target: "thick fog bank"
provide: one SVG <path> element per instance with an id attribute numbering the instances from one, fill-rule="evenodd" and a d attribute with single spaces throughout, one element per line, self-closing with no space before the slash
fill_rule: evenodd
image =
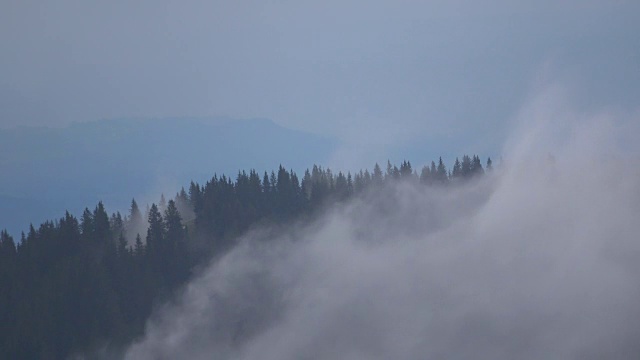
<path id="1" fill-rule="evenodd" d="M 603 120 L 572 129 L 561 144 L 541 154 L 539 145 L 553 135 L 545 130 L 530 132 L 511 148 L 511 155 L 501 167 L 479 180 L 464 185 L 442 188 L 402 183 L 332 209 L 312 224 L 276 234 L 267 230 L 255 232 L 241 240 L 240 245 L 192 282 L 178 303 L 159 310 L 148 324 L 145 337 L 128 349 L 127 359 L 439 359 L 571 359 L 634 358 L 640 351 L 640 243 L 637 229 L 640 216 L 640 181 L 637 158 L 617 152 L 615 128 Z"/>

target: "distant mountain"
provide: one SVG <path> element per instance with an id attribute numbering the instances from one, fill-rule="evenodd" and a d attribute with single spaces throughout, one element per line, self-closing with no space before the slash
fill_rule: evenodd
<path id="1" fill-rule="evenodd" d="M 267 119 L 236 120 L 226 119 L 169 118 L 136 120 L 124 119 L 77 123 L 65 128 L 19 128 L 0 130 L 0 229 L 5 228 L 17 235 L 31 223 L 38 224 L 44 220 L 62 216 L 66 208 L 77 215 L 86 206 L 93 206 L 101 199 L 110 210 L 126 209 L 133 195 L 143 204 L 147 201 L 156 201 L 162 192 L 169 196 L 193 180 L 205 182 L 215 173 L 235 177 L 239 169 L 245 170 L 253 168 L 259 171 L 277 168 L 281 162 L 285 167 L 300 171 L 310 164 L 325 162 L 337 146 L 337 140 L 284 128 Z"/>

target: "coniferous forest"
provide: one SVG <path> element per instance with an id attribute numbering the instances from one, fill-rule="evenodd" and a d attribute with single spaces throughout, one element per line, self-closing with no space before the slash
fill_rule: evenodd
<path id="1" fill-rule="evenodd" d="M 87 209 L 78 217 L 67 212 L 61 217 L 30 228 L 15 238 L 5 230 L 0 233 L 0 359 L 60 359 L 101 348 L 116 349 L 122 348 L 143 334 L 145 324 L 155 307 L 172 299 L 199 268 L 234 246 L 236 239 L 250 228 L 264 224 L 281 224 L 309 219 L 324 207 L 364 193 L 381 189 L 384 184 L 396 181 L 408 181 L 436 187 L 459 183 L 490 170 L 492 166 L 491 159 L 487 159 L 484 168 L 479 157 L 465 155 L 448 170 L 441 158 L 418 171 L 406 160 L 398 167 L 388 162 L 384 170 L 377 163 L 371 172 L 367 170 L 354 173 L 335 172 L 316 165 L 301 176 L 281 166 L 276 170 L 261 174 L 253 170 L 239 172 L 236 177 L 216 176 L 204 184 L 192 183 L 167 201 L 163 195 L 157 204 L 142 205 L 133 200 L 127 213 L 109 213 L 102 203 Z"/>

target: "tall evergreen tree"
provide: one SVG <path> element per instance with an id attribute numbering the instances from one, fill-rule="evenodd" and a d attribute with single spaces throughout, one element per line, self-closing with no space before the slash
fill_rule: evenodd
<path id="1" fill-rule="evenodd" d="M 421 171 L 420 178 L 420 182 L 424 184 L 430 184 L 431 182 L 431 177 L 432 175 L 430 170 L 428 166 L 424 165 Z"/>
<path id="2" fill-rule="evenodd" d="M 130 241 L 146 228 L 146 223 L 135 199 L 132 199 L 130 208 L 129 215 L 125 224 L 125 232 Z"/>
<path id="3" fill-rule="evenodd" d="M 472 175 L 472 164 L 471 159 L 468 155 L 464 155 L 462 159 L 461 168 L 461 175 L 465 178 L 467 178 Z"/>
<path id="4" fill-rule="evenodd" d="M 82 236 L 85 241 L 88 241 L 93 238 L 94 227 L 94 223 L 93 214 L 86 207 L 81 218 L 81 223 L 80 227 Z M 35 229 L 31 226 L 29 233 L 30 235 L 33 233 L 35 237 Z"/>
<path id="5" fill-rule="evenodd" d="M 147 249 L 150 254 L 157 254 L 163 250 L 164 240 L 164 234 L 165 230 L 162 216 L 155 202 L 150 208 L 148 218 L 148 226 L 146 240 L 146 245 Z"/>
<path id="6" fill-rule="evenodd" d="M 342 172 L 338 172 L 338 174 L 336 178 L 335 187 L 335 191 L 336 195 L 339 200 L 344 200 L 350 195 L 349 190 L 349 183 L 348 185 L 347 179 Z"/>
<path id="7" fill-rule="evenodd" d="M 375 186 L 381 186 L 383 182 L 383 175 L 380 166 L 376 163 L 374 166 L 372 177 L 372 184 Z"/>
<path id="8" fill-rule="evenodd" d="M 452 178 L 456 178 L 456 179 L 462 176 L 462 171 L 461 164 L 458 158 L 456 157 L 454 165 L 451 174 Z"/>
<path id="9" fill-rule="evenodd" d="M 164 262 L 166 266 L 164 270 L 168 281 L 171 286 L 176 286 L 187 279 L 190 265 L 187 259 L 187 251 L 186 244 L 187 232 L 182 222 L 182 219 L 174 201 L 170 200 L 165 211 L 164 222 L 164 227 L 166 231 L 166 246 L 162 255 Z"/>
<path id="10" fill-rule="evenodd" d="M 411 165 L 412 164 L 408 161 L 404 160 L 400 168 L 400 176 L 404 178 L 409 178 L 413 175 L 413 171 Z"/>
<path id="11" fill-rule="evenodd" d="M 436 172 L 436 180 L 440 182 L 441 183 L 446 183 L 448 179 L 447 174 L 447 170 L 441 157 L 440 156 Z"/>
<path id="12" fill-rule="evenodd" d="M 484 173 L 484 170 L 481 163 L 480 157 L 476 155 L 474 155 L 472 160 L 472 164 L 471 171 L 473 175 L 482 174 Z"/>
<path id="13" fill-rule="evenodd" d="M 111 226 L 108 215 L 106 211 L 102 202 L 99 202 L 95 209 L 93 213 L 94 237 L 95 241 L 104 244 L 113 240 L 113 237 L 111 231 Z"/>

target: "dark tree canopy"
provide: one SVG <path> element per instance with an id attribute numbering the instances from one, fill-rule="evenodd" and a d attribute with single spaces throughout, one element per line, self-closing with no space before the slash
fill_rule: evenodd
<path id="1" fill-rule="evenodd" d="M 343 201 L 368 191 L 379 191 L 387 182 L 407 181 L 436 186 L 484 173 L 479 157 L 464 155 L 461 163 L 457 158 L 450 174 L 441 158 L 424 166 L 418 175 L 409 161 L 403 161 L 399 168 L 388 161 L 385 174 L 377 163 L 372 171 L 338 172 L 314 164 L 300 179 L 296 173 L 280 165 L 276 171 L 264 172 L 261 177 L 256 170 L 239 171 L 234 180 L 224 175 L 215 175 L 204 184 L 190 183 L 187 190 L 181 188 L 173 199 L 166 199 L 163 194 L 158 204 L 150 204 L 143 215 L 136 200 L 132 200 L 128 215 L 124 216 L 117 212 L 109 215 L 101 201 L 92 210 L 85 209 L 79 219 L 67 212 L 60 219 L 45 222 L 38 227 L 32 226 L 17 242 L 5 231 L 0 231 L 0 359 L 54 359 L 67 358 L 73 353 L 104 347 L 116 351 L 140 336 L 155 304 L 168 300 L 188 281 L 195 267 L 216 258 L 235 245 L 236 238 L 253 226 L 263 223 L 280 223 L 312 217 L 315 212 L 327 205 Z M 487 159 L 487 171 L 492 169 L 491 159 Z"/>

